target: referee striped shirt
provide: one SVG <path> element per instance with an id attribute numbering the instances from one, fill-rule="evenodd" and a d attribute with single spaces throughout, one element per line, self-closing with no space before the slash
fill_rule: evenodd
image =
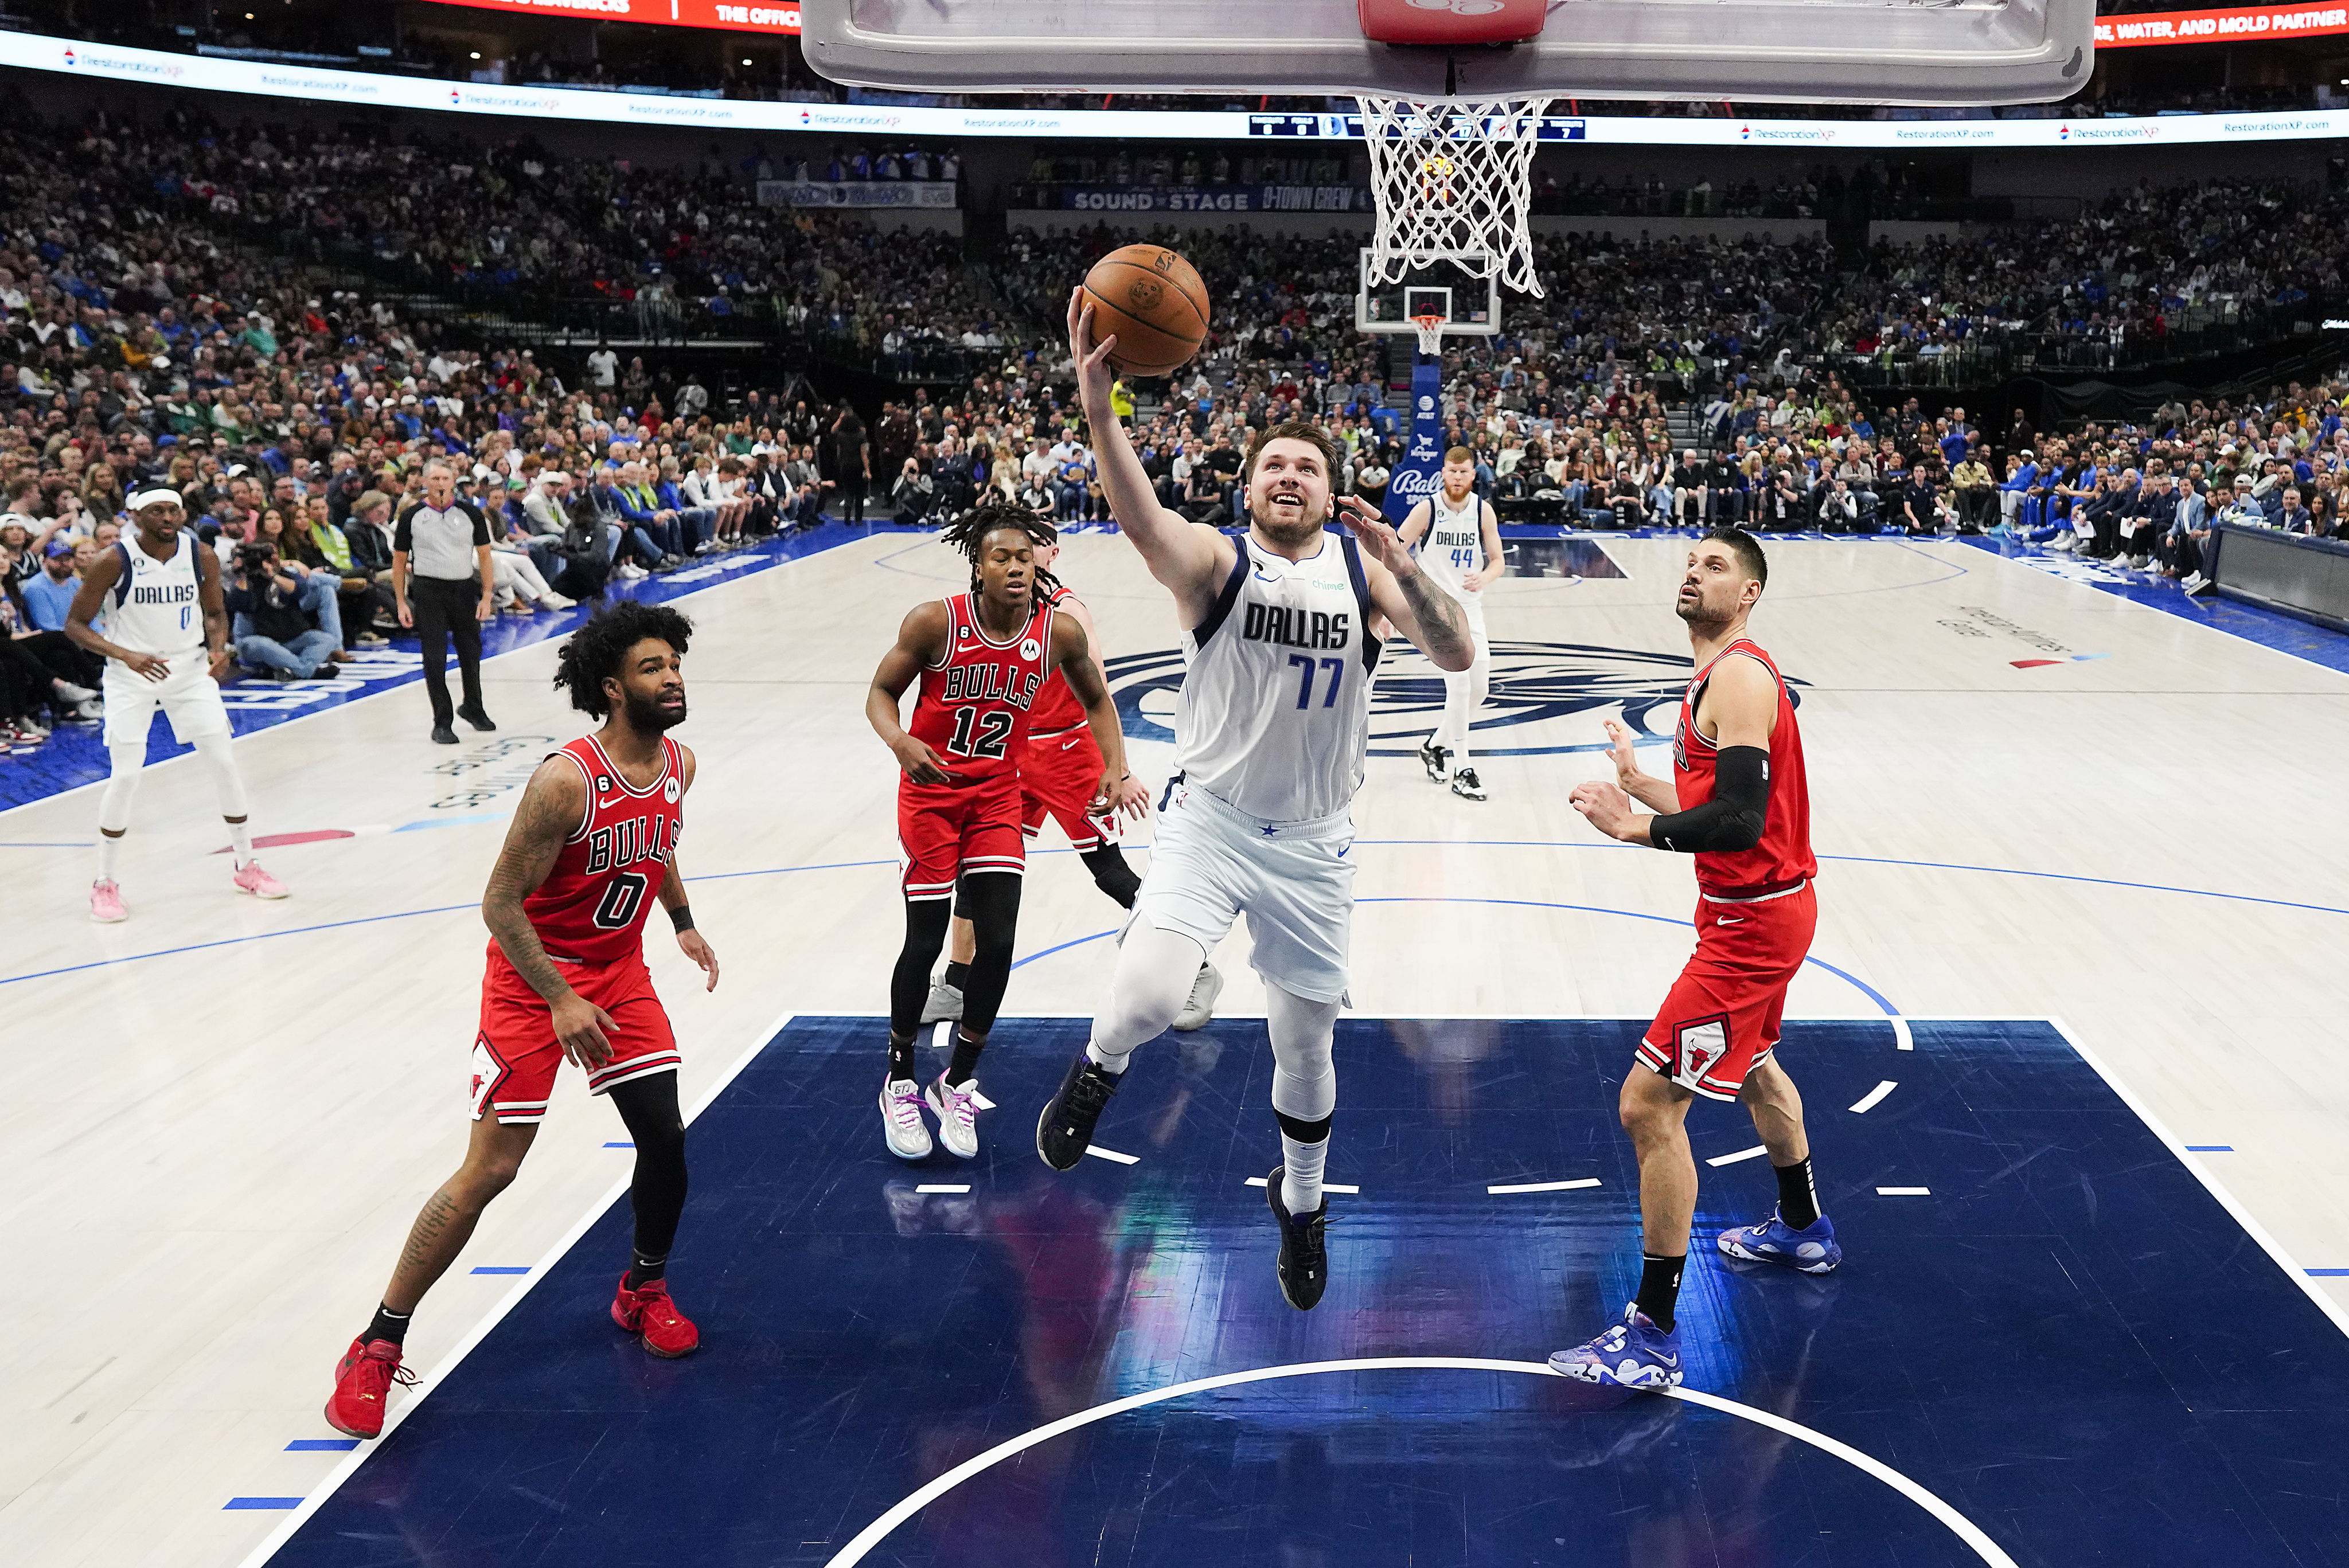
<path id="1" fill-rule="evenodd" d="M 478 578 L 477 548 L 492 543 L 486 517 L 470 503 L 458 499 L 446 508 L 436 508 L 420 500 L 400 512 L 396 521 L 393 549 L 408 554 L 412 571 L 419 577 L 470 582 Z"/>

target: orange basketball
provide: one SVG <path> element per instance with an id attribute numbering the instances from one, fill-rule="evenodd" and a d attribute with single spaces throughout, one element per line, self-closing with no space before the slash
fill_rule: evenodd
<path id="1" fill-rule="evenodd" d="M 1127 375 L 1156 377 L 1171 374 L 1195 356 L 1206 335 L 1210 304 L 1204 284 L 1192 265 L 1175 253 L 1156 245 L 1141 243 L 1123 246 L 1102 257 L 1089 272 L 1082 285 L 1093 311 L 1094 341 L 1113 335 L 1118 339 L 1110 362 Z"/>

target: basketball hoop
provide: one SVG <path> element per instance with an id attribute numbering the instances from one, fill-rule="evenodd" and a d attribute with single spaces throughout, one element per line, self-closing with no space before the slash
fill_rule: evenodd
<path id="1" fill-rule="evenodd" d="M 1548 98 L 1485 100 L 1445 103 L 1364 96 L 1358 98 L 1371 156 L 1377 217 L 1370 266 L 1378 282 L 1395 283 L 1413 268 L 1446 261 L 1478 277 L 1498 277 L 1505 285 L 1539 297 L 1544 292 L 1534 272 L 1529 226 L 1530 166 Z"/>
<path id="2" fill-rule="evenodd" d="M 1444 331 L 1447 322 L 1443 315 L 1431 313 L 1411 316 L 1417 335 L 1420 354 L 1432 357 L 1440 356 Z"/>

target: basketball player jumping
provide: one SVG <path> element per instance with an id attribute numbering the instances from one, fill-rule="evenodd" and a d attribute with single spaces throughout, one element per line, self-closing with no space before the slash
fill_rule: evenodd
<path id="1" fill-rule="evenodd" d="M 1466 671 L 1444 674 L 1445 702 L 1441 724 L 1418 750 L 1431 782 L 1449 781 L 1454 793 L 1471 800 L 1486 799 L 1486 792 L 1470 759 L 1469 740 L 1474 714 L 1484 705 L 1489 689 L 1491 655 L 1481 596 L 1486 585 L 1507 572 L 1492 503 L 1474 495 L 1475 459 L 1468 448 L 1454 447 L 1445 453 L 1439 493 L 1416 502 L 1400 528 L 1402 541 L 1417 548 L 1419 565 L 1460 603 L 1475 647 L 1475 659 Z"/>
<path id="2" fill-rule="evenodd" d="M 191 746 L 208 771 L 233 842 L 233 886 L 263 899 L 282 899 L 288 891 L 254 860 L 244 789 L 233 754 L 231 726 L 220 688 L 233 665 L 219 562 L 184 525 L 181 496 L 165 486 L 137 490 L 126 499 L 136 532 L 94 560 L 67 613 L 66 633 L 74 643 L 104 657 L 105 737 L 112 769 L 99 803 L 98 872 L 90 894 L 90 919 L 110 924 L 129 918 L 116 877 L 145 758 L 153 715 L 160 706 L 178 741 Z"/>
<path id="3" fill-rule="evenodd" d="M 688 1186 L 675 1037 L 643 958 L 642 930 L 656 899 L 667 913 L 683 953 L 717 985 L 717 957 L 694 925 L 676 854 L 684 799 L 697 771 L 694 754 L 666 736 L 688 713 L 681 669 L 691 623 L 668 607 L 625 601 L 596 614 L 562 648 L 554 684 L 604 727 L 549 755 L 531 778 L 481 901 L 491 935 L 472 1065 L 470 1140 L 462 1165 L 427 1202 L 414 1223 L 374 1319 L 345 1354 L 325 1416 L 330 1426 L 357 1438 L 379 1435 L 390 1384 L 415 1381 L 402 1367 L 404 1336 L 418 1303 L 457 1258 L 487 1205 L 512 1181 L 543 1118 L 559 1066 L 567 1057 L 586 1071 L 591 1093 L 609 1095 L 634 1140 L 633 1254 L 609 1312 L 613 1321 L 656 1357 L 681 1357 L 698 1347 L 698 1331 L 672 1303 L 664 1272 Z"/>
<path id="4" fill-rule="evenodd" d="M 1326 1285 L 1323 1177 L 1335 1099 L 1333 1026 L 1346 990 L 1352 866 L 1350 804 L 1363 779 L 1371 676 L 1381 647 L 1369 624 L 1381 615 L 1447 672 L 1469 668 L 1475 652 L 1465 616 L 1369 504 L 1350 496 L 1332 506 L 1336 448 L 1327 432 L 1307 420 L 1273 424 L 1252 439 L 1242 468 L 1250 527 L 1240 541 L 1164 510 L 1111 402 L 1112 335 L 1094 342 L 1092 308 L 1072 294 L 1068 321 L 1082 401 L 1114 519 L 1175 602 L 1186 663 L 1175 721 L 1178 766 L 1104 1009 L 1038 1125 L 1039 1153 L 1057 1171 L 1076 1167 L 1136 1047 L 1169 1027 L 1204 960 L 1245 911 L 1268 1000 L 1268 1028 L 1275 1062 L 1271 1098 L 1285 1157 L 1268 1180 L 1268 1201 L 1280 1230 L 1278 1274 L 1285 1297 L 1299 1310 L 1316 1305 Z M 1351 536 L 1326 530 L 1340 514 Z"/>
<path id="5" fill-rule="evenodd" d="M 1087 726 L 1085 711 L 1057 671 L 1047 679 L 1030 712 L 1028 732 L 1010 749 L 1019 777 L 1024 835 L 1036 840 L 1046 820 L 1056 820 L 1102 892 L 1130 912 L 1141 883 L 1118 846 L 1123 828 L 1115 812 L 1092 810 L 1105 761 Z M 925 1024 L 962 1017 L 963 990 L 976 950 L 972 921 L 958 903 L 949 944 L 949 961 L 944 976 L 933 985 L 920 1021 Z M 1062 613 L 1074 618 L 1085 634 L 1096 671 L 1106 686 L 1095 626 L 1085 603 L 1050 573 L 1062 548 L 1056 537 L 1035 547 L 1035 565 L 1040 579 L 1052 581 L 1046 597 Z M 1211 964 L 1203 964 L 1184 1007 L 1172 1025 L 1177 1030 L 1195 1030 L 1208 1022 L 1223 981 Z"/>
<path id="6" fill-rule="evenodd" d="M 1119 720 L 1081 624 L 1058 611 L 1050 594 L 1057 584 L 1037 563 L 1037 549 L 1057 537 L 1050 523 L 1023 504 L 997 497 L 970 511 L 940 533 L 972 563 L 970 590 L 921 604 L 908 614 L 867 689 L 866 716 L 902 769 L 897 806 L 907 933 L 891 980 L 889 1067 L 879 1099 L 887 1148 L 904 1160 L 926 1158 L 934 1146 L 920 1112 L 926 1100 L 939 1121 L 939 1140 L 957 1158 L 977 1155 L 975 1070 L 1008 984 L 1024 867 L 1021 784 L 1013 759 L 1051 676 L 1064 676 L 1102 759 L 1089 785 L 1088 817 L 1145 810 L 1148 791 L 1127 772 Z M 932 967 L 945 941 L 958 882 L 975 941 L 954 1047 L 947 1069 L 925 1092 L 917 1084 L 915 1051 Z M 900 724 L 900 701 L 917 678 L 920 688 L 910 727 Z"/>
<path id="7" fill-rule="evenodd" d="M 1638 1153 L 1644 1242 L 1640 1284 L 1621 1322 L 1588 1343 L 1552 1355 L 1551 1368 L 1577 1379 L 1637 1389 L 1680 1385 L 1683 1373 L 1674 1315 L 1699 1184 L 1684 1122 L 1693 1097 L 1744 1102 L 1776 1172 L 1780 1203 L 1771 1219 L 1721 1233 L 1719 1250 L 1735 1258 L 1825 1274 L 1843 1253 L 1817 1202 L 1799 1092 L 1774 1057 L 1787 987 L 1806 956 L 1816 920 L 1806 768 L 1793 702 L 1770 656 L 1747 635 L 1747 619 L 1766 582 L 1766 561 L 1754 537 L 1733 526 L 1707 532 L 1690 552 L 1675 609 L 1690 633 L 1696 667 L 1681 706 L 1671 779 L 1640 773 L 1627 730 L 1608 723 L 1618 781 L 1578 784 L 1569 800 L 1599 830 L 1622 841 L 1693 854 L 1699 890 L 1696 949 L 1647 1033 L 1619 1093 L 1619 1113 Z M 1659 814 L 1634 813 L 1633 799 Z"/>

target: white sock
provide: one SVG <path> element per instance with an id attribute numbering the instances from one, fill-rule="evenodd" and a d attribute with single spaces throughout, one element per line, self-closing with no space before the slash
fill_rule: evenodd
<path id="1" fill-rule="evenodd" d="M 1098 1046 L 1089 1041 L 1085 1053 L 1087 1059 L 1114 1076 L 1121 1076 L 1130 1065 L 1131 1053 L 1113 1057 L 1104 1054 Z"/>
<path id="2" fill-rule="evenodd" d="M 248 820 L 226 822 L 232 839 L 233 859 L 236 869 L 241 870 L 251 864 L 254 858 Z"/>
<path id="3" fill-rule="evenodd" d="M 110 835 L 101 832 L 98 847 L 98 882 L 116 882 L 123 836 Z"/>
<path id="4" fill-rule="evenodd" d="M 1307 1214 L 1321 1206 L 1324 1168 L 1330 1140 L 1327 1138 L 1312 1144 L 1297 1140 L 1284 1131 L 1281 1136 L 1285 1170 L 1282 1191 L 1283 1205 L 1292 1216 Z"/>

